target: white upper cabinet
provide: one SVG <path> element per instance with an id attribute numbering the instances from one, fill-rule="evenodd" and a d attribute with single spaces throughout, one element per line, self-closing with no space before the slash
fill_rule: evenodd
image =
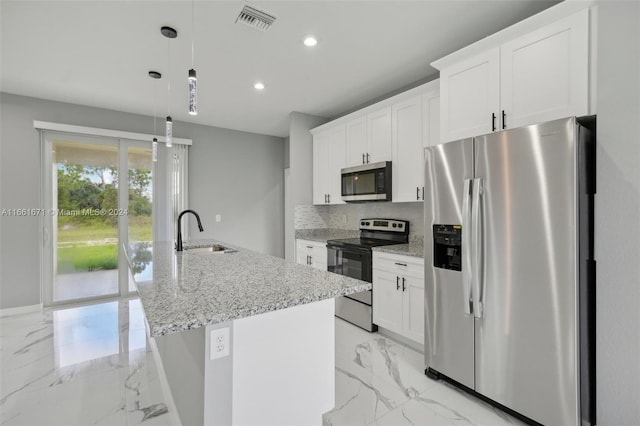
<path id="1" fill-rule="evenodd" d="M 383 161 L 391 161 L 391 142 L 392 138 L 391 121 L 391 107 L 386 107 L 381 110 L 367 114 L 367 140 L 366 163 L 373 163 Z"/>
<path id="2" fill-rule="evenodd" d="M 503 43 L 499 46 L 444 65 L 441 70 L 441 141 L 445 142 L 484 134 L 508 128 L 518 127 L 573 115 L 589 114 L 589 9 L 584 9 L 578 12 Z"/>
<path id="3" fill-rule="evenodd" d="M 423 173 L 423 130 L 422 95 L 419 94 L 409 99 L 392 105 L 392 172 L 393 202 L 422 201 Z"/>
<path id="4" fill-rule="evenodd" d="M 346 137 L 346 167 L 354 166 L 382 161 L 391 161 L 391 107 L 385 107 L 379 110 L 371 112 L 365 115 L 351 120 L 347 122 Z"/>
<path id="5" fill-rule="evenodd" d="M 340 125 L 319 132 L 313 136 L 313 204 L 343 204 L 341 197 L 341 175 L 340 170 L 344 167 L 345 159 L 345 125 Z"/>
<path id="6" fill-rule="evenodd" d="M 499 97 L 499 49 L 494 49 L 460 62 L 446 69 L 442 70 L 440 75 L 441 85 L 441 141 L 445 142 L 488 133 L 496 129 L 498 125 Z"/>
<path id="7" fill-rule="evenodd" d="M 393 202 L 420 202 L 424 200 L 424 147 L 439 143 L 440 100 L 439 95 L 439 81 L 435 80 L 422 86 L 420 91 L 412 93 L 411 97 L 404 97 L 392 105 L 392 174 Z"/>
<path id="8" fill-rule="evenodd" d="M 366 159 L 367 143 L 367 138 L 366 115 L 349 121 L 346 124 L 346 167 L 364 164 Z"/>
<path id="9" fill-rule="evenodd" d="M 588 59 L 589 51 L 588 16 L 589 10 L 585 10 L 556 22 L 501 46 L 501 107 L 506 113 L 504 126 L 509 128 L 542 122 L 573 115 L 588 115 L 588 72 L 589 66 Z"/>
<path id="10" fill-rule="evenodd" d="M 439 121 L 440 115 L 439 80 L 435 80 L 338 119 L 311 130 L 313 137 L 313 204 L 342 204 L 341 193 L 341 168 L 386 161 L 392 161 L 392 202 L 410 202 L 423 201 L 424 161 L 424 147 L 439 143 Z"/>
<path id="11" fill-rule="evenodd" d="M 422 100 L 423 108 L 423 148 L 436 145 L 440 143 L 440 97 L 439 80 L 436 80 L 432 89 L 428 93 L 424 94 Z"/>

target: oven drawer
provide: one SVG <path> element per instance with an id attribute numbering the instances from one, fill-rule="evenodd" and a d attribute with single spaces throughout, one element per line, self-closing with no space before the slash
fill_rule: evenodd
<path id="1" fill-rule="evenodd" d="M 380 270 L 396 274 L 406 274 L 418 277 L 424 277 L 424 260 L 418 257 L 398 255 L 395 254 L 373 251 L 373 269 Z"/>
<path id="2" fill-rule="evenodd" d="M 372 302 L 372 290 L 367 290 L 369 291 L 365 291 L 351 294 L 345 297 L 353 299 L 371 306 Z"/>
<path id="3" fill-rule="evenodd" d="M 378 327 L 372 323 L 372 309 L 371 305 L 367 305 L 343 296 L 335 299 L 335 315 L 370 332 L 377 331 Z"/>

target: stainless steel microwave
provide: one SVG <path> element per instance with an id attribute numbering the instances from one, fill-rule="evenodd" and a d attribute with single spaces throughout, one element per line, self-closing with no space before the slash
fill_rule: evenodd
<path id="1" fill-rule="evenodd" d="M 368 164 L 345 168 L 341 169 L 342 196 L 342 200 L 348 202 L 383 201 L 392 201 L 392 174 L 391 161 Z"/>

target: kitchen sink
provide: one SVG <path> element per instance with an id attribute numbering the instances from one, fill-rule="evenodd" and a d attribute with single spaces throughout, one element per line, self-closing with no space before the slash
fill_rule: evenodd
<path id="1" fill-rule="evenodd" d="M 224 254 L 237 252 L 237 250 L 230 248 L 218 244 L 214 244 L 210 246 L 186 248 L 184 248 L 184 252 L 191 254 Z"/>

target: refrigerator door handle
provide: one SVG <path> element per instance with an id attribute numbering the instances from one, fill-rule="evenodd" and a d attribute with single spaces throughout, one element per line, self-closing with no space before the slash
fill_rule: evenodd
<path id="1" fill-rule="evenodd" d="M 483 193 L 483 181 L 480 177 L 473 180 L 472 191 L 471 222 L 472 243 L 473 247 L 471 255 L 472 257 L 472 274 L 473 278 L 472 283 L 473 313 L 475 317 L 479 319 L 483 317 L 484 310 L 483 305 L 483 271 L 483 263 L 484 259 L 483 252 L 483 241 L 484 235 L 482 224 L 482 213 L 483 205 L 482 201 Z"/>
<path id="2" fill-rule="evenodd" d="M 462 253 L 463 261 L 462 270 L 463 286 L 464 314 L 469 317 L 473 312 L 471 291 L 473 275 L 472 260 L 472 242 L 471 238 L 472 234 L 471 207 L 471 189 L 472 179 L 465 179 L 464 182 L 462 214 Z"/>

